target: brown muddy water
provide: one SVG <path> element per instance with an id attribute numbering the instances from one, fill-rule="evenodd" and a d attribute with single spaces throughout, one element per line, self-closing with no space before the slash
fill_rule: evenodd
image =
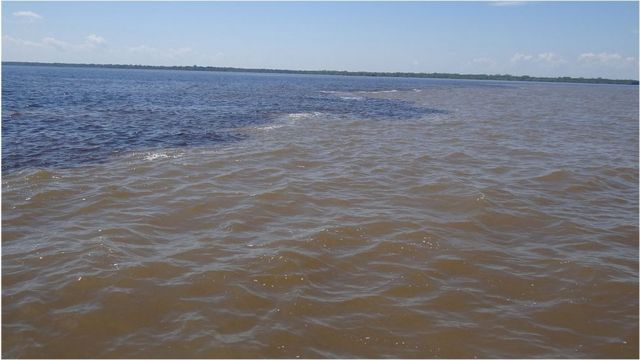
<path id="1" fill-rule="evenodd" d="M 638 358 L 638 88 L 629 86 L 503 83 L 499 86 L 454 86 L 432 82 L 429 87 L 397 90 L 391 86 L 373 91 L 325 91 L 341 102 L 388 100 L 443 110 L 418 116 L 389 119 L 316 111 L 291 112 L 275 116 L 271 122 L 237 128 L 242 140 L 217 144 L 128 151 L 101 161 L 68 166 L 28 167 L 2 173 L 2 357 L 41 357 L 316 358 L 320 357 L 465 358 L 483 357 Z"/>

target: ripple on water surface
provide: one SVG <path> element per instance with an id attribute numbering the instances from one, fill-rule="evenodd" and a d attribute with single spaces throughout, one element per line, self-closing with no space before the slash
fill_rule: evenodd
<path id="1" fill-rule="evenodd" d="M 421 80 L 342 79 L 274 76 L 265 78 L 286 90 L 253 99 L 239 87 L 221 97 L 256 101 L 237 116 L 251 112 L 255 104 L 320 97 L 325 99 L 278 106 L 264 121 L 230 123 L 237 140 L 183 145 L 142 146 L 66 167 L 69 153 L 53 166 L 33 167 L 10 156 L 27 156 L 4 139 L 19 128 L 5 123 L 7 109 L 30 117 L 26 99 L 3 98 L 3 164 L 3 259 L 3 355 L 9 357 L 420 357 L 638 357 L 638 245 L 637 88 L 548 84 L 489 86 Z M 253 76 L 193 74 L 175 75 L 178 81 L 133 72 L 130 80 L 121 79 L 117 72 L 85 70 L 89 79 L 106 79 L 126 88 L 122 99 L 78 103 L 104 115 L 130 96 L 149 96 L 174 105 L 160 110 L 197 126 L 204 112 L 189 120 L 182 111 L 203 105 L 188 96 L 165 97 L 191 85 L 206 89 L 230 79 L 252 85 Z M 152 101 L 130 110 L 134 118 L 158 111 Z M 137 95 L 136 81 L 158 81 L 152 93 Z M 64 83 L 77 74 L 70 70 L 56 75 L 54 83 Z M 598 130 L 603 117 L 616 132 Z M 92 94 L 92 81 L 77 86 Z M 223 101 L 201 111 L 227 106 Z M 43 71 L 29 77 L 54 76 Z"/>

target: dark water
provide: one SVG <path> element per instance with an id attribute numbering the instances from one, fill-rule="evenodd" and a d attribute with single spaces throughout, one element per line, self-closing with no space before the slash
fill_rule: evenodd
<path id="1" fill-rule="evenodd" d="M 404 89 L 427 85 L 424 81 L 379 79 L 372 78 L 356 79 L 341 77 L 298 76 L 231 73 L 169 71 L 123 71 L 114 69 L 84 69 L 44 67 L 4 66 L 3 71 L 3 136 L 2 150 L 3 170 L 12 170 L 27 167 L 67 167 L 94 160 L 104 160 L 118 153 L 140 149 L 197 146 L 244 139 L 246 135 L 233 130 L 241 127 L 270 123 L 277 117 L 292 113 L 319 112 L 343 116 L 360 116 L 372 119 L 402 119 L 440 111 L 421 107 L 402 101 L 368 98 L 363 101 L 345 101 L 332 91 L 376 90 L 398 85 Z"/>
<path id="2" fill-rule="evenodd" d="M 4 66 L 2 90 L 2 354 L 6 357 L 566 357 L 638 358 L 638 87 L 620 86 L 397 79 Z"/>

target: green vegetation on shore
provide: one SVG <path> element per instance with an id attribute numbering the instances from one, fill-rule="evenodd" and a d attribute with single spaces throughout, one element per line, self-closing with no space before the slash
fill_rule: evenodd
<path id="1" fill-rule="evenodd" d="M 553 82 L 610 84 L 639 85 L 639 80 L 622 80 L 598 78 L 547 77 L 517 76 L 505 74 L 468 74 L 446 73 L 421 73 L 399 72 L 375 72 L 353 71 L 315 70 L 292 70 L 270 69 L 251 69 L 227 67 L 195 66 L 161 66 L 139 65 L 97 64 L 42 63 L 38 62 L 2 62 L 3 65 L 45 66 L 68 67 L 92 67 L 99 68 L 132 69 L 175 70 L 200 71 L 233 72 L 264 73 L 299 74 L 322 75 L 364 76 L 379 77 L 435 78 L 444 79 L 487 80 Z"/>

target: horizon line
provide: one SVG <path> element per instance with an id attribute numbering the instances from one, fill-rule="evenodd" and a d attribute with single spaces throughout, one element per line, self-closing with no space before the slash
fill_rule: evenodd
<path id="1" fill-rule="evenodd" d="M 525 81 L 585 83 L 601 83 L 618 84 L 639 85 L 639 79 L 614 79 L 598 77 L 587 78 L 583 77 L 559 76 L 554 77 L 548 76 L 515 75 L 509 74 L 472 74 L 437 72 L 405 72 L 397 71 L 393 72 L 353 70 L 302 70 L 267 68 L 244 68 L 224 66 L 178 65 L 159 65 L 125 64 L 85 63 L 46 62 L 30 61 L 1 61 L 2 65 L 53 66 L 66 67 L 64 66 L 114 68 L 118 69 L 131 68 L 166 70 L 205 71 L 241 72 L 321 75 L 364 76 L 385 77 L 429 78 L 452 79 L 479 80 Z"/>

